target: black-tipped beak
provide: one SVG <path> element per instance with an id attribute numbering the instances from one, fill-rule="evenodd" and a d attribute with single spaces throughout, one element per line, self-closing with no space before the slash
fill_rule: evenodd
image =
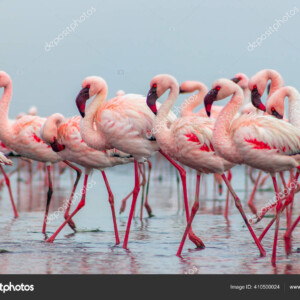
<path id="1" fill-rule="evenodd" d="M 253 105 L 257 108 L 265 112 L 266 111 L 266 107 L 265 106 L 261 101 L 261 96 L 258 91 L 256 87 L 251 91 L 251 100 Z"/>
<path id="2" fill-rule="evenodd" d="M 281 115 L 274 109 L 273 111 L 272 109 L 272 115 L 277 118 L 279 119 L 283 119 L 283 116 Z"/>
<path id="3" fill-rule="evenodd" d="M 214 101 L 215 101 L 218 94 L 219 90 L 215 88 L 216 89 L 211 89 L 206 95 L 204 98 L 204 102 L 206 111 L 207 112 L 207 116 L 210 117 L 211 112 L 211 108 Z"/>
<path id="4" fill-rule="evenodd" d="M 90 98 L 89 93 L 89 89 L 88 87 L 84 87 L 79 93 L 76 99 L 76 104 L 79 111 L 79 112 L 84 119 L 85 116 L 85 109 L 86 101 Z"/>
<path id="5" fill-rule="evenodd" d="M 185 92 L 180 86 L 179 89 L 179 94 L 185 93 Z"/>
<path id="6" fill-rule="evenodd" d="M 54 141 L 50 144 L 51 147 L 54 152 L 59 152 L 65 149 L 65 146 L 59 143 L 58 142 L 56 138 L 57 137 L 54 137 Z"/>
<path id="7" fill-rule="evenodd" d="M 241 79 L 236 77 L 235 77 L 230 80 L 237 84 Z"/>
<path id="8" fill-rule="evenodd" d="M 148 106 L 155 115 L 157 114 L 157 111 L 156 102 L 158 98 L 157 92 L 157 88 L 156 87 L 152 87 L 151 89 L 150 87 L 149 93 L 148 91 L 146 102 Z"/>

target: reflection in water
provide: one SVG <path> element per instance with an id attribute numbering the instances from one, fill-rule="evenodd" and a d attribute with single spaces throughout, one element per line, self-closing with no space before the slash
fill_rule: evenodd
<path id="1" fill-rule="evenodd" d="M 0 226 L 1 234 L 0 273 L 43 273 L 47 274 L 64 273 L 114 273 L 118 274 L 163 273 L 195 274 L 208 273 L 296 274 L 300 274 L 300 254 L 296 250 L 300 242 L 300 231 L 299 227 L 294 231 L 293 246 L 294 251 L 289 257 L 285 256 L 283 239 L 285 219 L 283 214 L 281 222 L 277 269 L 272 267 L 270 261 L 274 231 L 270 230 L 263 241 L 268 256 L 262 259 L 234 205 L 234 201 L 230 201 L 229 220 L 225 220 L 223 216 L 226 194 L 225 187 L 221 196 L 213 188 L 213 176 L 203 176 L 200 193 L 200 211 L 193 224 L 193 229 L 203 240 L 206 246 L 205 250 L 196 250 L 191 242 L 187 240 L 181 259 L 175 255 L 186 224 L 181 187 L 177 183 L 175 170 L 162 162 L 160 168 L 154 168 L 150 189 L 149 202 L 156 217 L 148 219 L 145 212 L 143 221 L 139 221 L 140 201 L 138 204 L 129 239 L 129 250 L 122 249 L 121 245 L 114 246 L 114 234 L 110 208 L 104 183 L 100 179 L 99 173 L 92 174 L 96 184 L 87 191 L 86 205 L 74 219 L 80 232 L 74 233 L 66 226 L 53 244 L 45 244 L 41 230 L 47 190 L 42 172 L 35 174 L 32 184 L 27 184 L 28 173 L 14 174 L 11 179 L 12 186 L 21 218 L 13 219 L 7 190 L 3 188 L 0 195 Z M 120 166 L 107 171 L 107 176 L 114 194 L 116 211 L 118 212 L 122 198 L 131 191 L 134 182 L 133 166 Z M 58 210 L 71 194 L 71 178 L 68 170 L 59 178 L 55 178 L 55 189 L 50 214 Z M 241 199 L 246 203 L 248 191 L 252 186 L 251 180 L 245 180 L 244 167 L 236 167 L 233 171 L 233 185 Z M 258 192 L 254 200 L 259 209 L 273 197 L 272 189 Z M 125 213 L 117 216 L 121 241 L 124 237 L 130 205 L 129 200 Z M 195 173 L 188 171 L 188 191 L 191 205 L 194 199 Z M 63 221 L 63 215 L 59 214 L 48 226 L 48 237 Z M 260 234 L 271 218 L 266 218 L 254 226 L 255 231 Z M 294 215 L 299 214 L 298 194 L 295 203 Z M 244 203 L 245 210 L 250 216 L 250 212 Z M 77 187 L 82 188 L 82 180 Z M 267 182 L 266 187 L 271 186 L 271 182 Z"/>

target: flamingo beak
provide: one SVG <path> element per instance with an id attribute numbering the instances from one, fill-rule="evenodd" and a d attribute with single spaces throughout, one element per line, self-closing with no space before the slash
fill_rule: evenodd
<path id="1" fill-rule="evenodd" d="M 179 88 L 179 94 L 185 93 L 185 89 L 184 91 L 180 86 Z"/>
<path id="2" fill-rule="evenodd" d="M 81 90 L 76 98 L 76 104 L 79 111 L 79 112 L 84 119 L 85 116 L 85 107 L 86 101 L 90 98 L 89 93 L 89 89 L 90 88 L 86 87 Z"/>
<path id="3" fill-rule="evenodd" d="M 52 143 L 50 143 L 50 145 L 53 151 L 55 152 L 59 152 L 65 149 L 65 146 L 59 143 L 58 142 L 55 136 L 54 139 Z"/>
<path id="4" fill-rule="evenodd" d="M 149 91 L 147 95 L 146 102 L 148 106 L 155 115 L 157 115 L 157 111 L 156 102 L 158 98 L 157 92 L 157 88 L 153 86 Z"/>
<path id="5" fill-rule="evenodd" d="M 283 116 L 280 114 L 275 110 L 273 112 L 272 110 L 272 115 L 277 118 L 279 119 L 283 119 Z"/>
<path id="6" fill-rule="evenodd" d="M 265 112 L 266 111 L 266 107 L 265 106 L 261 101 L 261 95 L 259 93 L 257 88 L 253 88 L 253 90 L 251 92 L 251 100 L 253 105 L 257 108 Z"/>
<path id="7" fill-rule="evenodd" d="M 230 80 L 237 84 L 240 80 L 239 78 L 235 77 Z"/>
<path id="8" fill-rule="evenodd" d="M 204 102 L 206 111 L 207 112 L 207 116 L 210 117 L 211 112 L 211 108 L 214 101 L 215 101 L 218 94 L 219 90 L 215 89 L 211 89 L 206 95 L 204 98 Z"/>

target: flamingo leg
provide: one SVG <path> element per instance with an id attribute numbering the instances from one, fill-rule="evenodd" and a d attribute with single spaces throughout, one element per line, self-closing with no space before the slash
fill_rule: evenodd
<path id="1" fill-rule="evenodd" d="M 120 210 L 119 212 L 120 214 L 124 212 L 126 207 L 126 203 L 127 201 L 133 193 L 134 190 L 133 190 L 122 200 Z M 142 180 L 140 183 L 140 187 L 142 184 Z M 140 179 L 140 174 L 139 177 Z"/>
<path id="2" fill-rule="evenodd" d="M 10 198 L 12 205 L 14 213 L 14 217 L 16 218 L 18 217 L 18 213 L 15 205 L 12 192 L 10 184 L 10 180 L 2 166 L 1 164 L 0 166 L 1 172 L 2 172 L 5 178 L 5 180 L 9 193 Z"/>
<path id="3" fill-rule="evenodd" d="M 140 175 L 141 173 L 142 175 L 142 191 L 141 200 L 140 215 L 140 219 L 142 222 L 143 214 L 144 201 L 145 193 L 145 186 L 146 182 L 145 171 L 145 163 L 141 163 L 143 164 L 139 164 Z"/>
<path id="4" fill-rule="evenodd" d="M 201 174 L 197 172 L 196 183 L 195 199 L 195 200 L 198 199 L 199 199 L 200 189 L 200 184 Z"/>
<path id="5" fill-rule="evenodd" d="M 240 200 L 234 191 L 230 183 L 226 177 L 225 174 L 222 174 L 222 177 L 224 181 L 231 193 L 234 199 L 235 203 L 236 206 L 243 218 L 245 223 L 257 246 L 260 252 L 261 256 L 265 256 L 266 254 L 265 250 L 264 249 L 259 241 L 252 228 L 250 224 L 242 207 Z"/>
<path id="6" fill-rule="evenodd" d="M 129 235 L 130 231 L 131 223 L 133 216 L 137 198 L 139 193 L 140 187 L 139 180 L 138 163 L 135 159 L 134 161 L 135 171 L 135 186 L 133 192 L 133 198 L 129 216 L 127 226 L 124 240 L 123 244 L 123 248 L 126 249 L 127 249 Z"/>
<path id="7" fill-rule="evenodd" d="M 254 215 L 255 214 L 257 213 L 257 210 L 254 204 L 253 203 L 254 197 L 260 180 L 262 173 L 262 171 L 260 170 L 258 175 L 255 181 L 255 182 L 252 192 L 250 196 L 250 198 L 248 202 L 248 205 Z"/>
<path id="8" fill-rule="evenodd" d="M 114 228 L 115 233 L 116 245 L 120 244 L 120 242 L 118 230 L 116 218 L 114 202 L 114 197 L 107 179 L 106 175 L 104 171 L 101 171 L 103 177 L 108 193 L 109 197 L 109 201 L 111 208 L 113 220 Z"/>
<path id="9" fill-rule="evenodd" d="M 181 256 L 182 250 L 187 236 L 191 229 L 191 226 L 194 218 L 199 208 L 199 191 L 197 196 L 196 194 L 196 197 L 191 211 L 191 215 L 189 219 L 184 233 L 179 247 L 176 255 L 179 256 Z M 201 186 L 200 185 L 201 174 L 197 173 L 197 186 Z M 198 184 L 199 182 L 199 185 Z"/>
<path id="10" fill-rule="evenodd" d="M 52 243 L 55 239 L 56 237 L 59 233 L 64 227 L 65 225 L 69 223 L 69 222 L 80 209 L 85 205 L 86 189 L 88 178 L 89 175 L 87 174 L 85 174 L 84 183 L 82 194 L 82 198 L 77 207 L 67 219 L 63 223 L 56 231 L 46 242 Z"/>
<path id="11" fill-rule="evenodd" d="M 50 204 L 53 192 L 52 182 L 51 177 L 51 166 L 49 165 L 47 165 L 48 183 L 48 187 L 47 198 L 45 214 L 44 219 L 42 233 L 45 234 L 46 230 L 47 220 L 49 209 Z"/>
<path id="12" fill-rule="evenodd" d="M 228 219 L 229 205 L 229 201 L 230 193 L 229 189 L 227 189 L 226 202 L 224 216 L 227 220 Z M 231 182 L 232 176 L 231 170 L 228 170 L 227 178 L 229 182 Z"/>
<path id="13" fill-rule="evenodd" d="M 296 227 L 300 220 L 300 216 L 298 216 L 298 217 L 292 225 L 286 232 L 284 236 L 285 242 L 285 248 L 287 256 L 289 253 L 290 255 L 291 249 L 291 236 L 292 232 Z"/>
<path id="14" fill-rule="evenodd" d="M 71 195 L 67 204 L 67 207 L 64 216 L 65 220 L 68 219 L 69 215 L 69 213 L 73 198 L 79 181 L 82 173 L 81 169 L 74 165 L 68 161 L 64 161 L 65 164 L 76 171 L 77 176 L 76 177 L 75 183 L 74 183 Z M 72 230 L 76 231 L 76 226 L 73 220 L 71 219 L 68 223 L 70 227 Z"/>
<path id="15" fill-rule="evenodd" d="M 184 197 L 184 201 L 186 216 L 187 222 L 189 222 L 190 217 L 189 213 L 188 200 L 187 196 L 186 179 L 186 171 L 178 164 L 161 150 L 159 150 L 162 155 L 174 166 L 175 166 L 178 171 L 179 171 L 182 183 Z M 192 228 L 193 227 L 190 227 L 189 232 L 189 239 L 199 248 L 205 248 L 205 246 L 201 239 L 199 238 L 193 233 Z"/>
<path id="16" fill-rule="evenodd" d="M 149 218 L 153 217 L 154 215 L 152 214 L 152 210 L 148 202 L 149 189 L 150 183 L 150 179 L 152 167 L 152 165 L 150 161 L 151 160 L 147 160 L 148 166 L 148 174 L 146 190 L 146 194 L 145 203 L 144 205 L 147 211 Z"/>
<path id="17" fill-rule="evenodd" d="M 274 174 L 272 174 L 272 178 L 275 191 L 276 195 L 277 202 L 276 209 L 276 217 L 275 230 L 273 246 L 272 257 L 271 262 L 272 260 L 272 264 L 275 268 L 276 264 L 276 254 L 277 248 L 278 234 L 280 221 L 280 217 L 282 205 L 281 197 L 280 199 L 279 194 L 278 187 L 277 183 L 276 178 Z"/>

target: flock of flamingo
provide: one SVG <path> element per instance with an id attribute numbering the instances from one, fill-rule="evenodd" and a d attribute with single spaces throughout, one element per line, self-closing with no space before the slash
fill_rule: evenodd
<path id="1" fill-rule="evenodd" d="M 293 202 L 300 170 L 300 105 L 300 94 L 295 88 L 285 85 L 281 76 L 276 70 L 265 69 L 255 74 L 250 80 L 244 73 L 238 73 L 231 80 L 223 78 L 215 81 L 209 91 L 203 83 L 195 81 L 187 81 L 179 85 L 175 77 L 165 74 L 156 75 L 150 82 L 150 89 L 146 97 L 136 94 L 127 94 L 120 90 L 114 98 L 107 100 L 108 87 L 106 82 L 102 77 L 91 76 L 84 79 L 79 93 L 75 101 L 80 115 L 68 119 L 57 112 L 46 119 L 35 115 L 23 115 L 14 120 L 8 118 L 9 105 L 12 98 L 12 80 L 6 72 L 0 70 L 0 87 L 5 89 L 0 100 L 1 116 L 0 120 L 1 164 L 12 165 L 11 155 L 45 164 L 47 172 L 48 190 L 42 232 L 46 232 L 47 219 L 53 191 L 50 168 L 52 164 L 63 162 L 75 171 L 77 175 L 65 213 L 63 223 L 46 242 L 52 242 L 67 223 L 75 232 L 76 228 L 73 218 L 85 205 L 86 191 L 89 175 L 94 168 L 100 170 L 107 188 L 113 221 L 116 244 L 120 243 L 115 211 L 114 200 L 104 169 L 122 164 L 134 163 L 135 181 L 133 191 L 122 203 L 121 212 L 125 209 L 126 200 L 132 195 L 132 202 L 122 248 L 127 249 L 131 224 L 141 184 L 140 175 L 145 179 L 145 163 L 149 163 L 148 188 L 151 166 L 150 158 L 159 152 L 178 170 L 181 180 L 187 225 L 176 255 L 181 256 L 187 235 L 198 248 L 205 248 L 204 242 L 192 231 L 192 224 L 199 207 L 199 194 L 201 174 L 215 174 L 215 178 L 225 182 L 261 256 L 267 255 L 262 245 L 262 239 L 275 222 L 275 230 L 271 262 L 275 267 L 280 215 L 286 210 L 286 231 L 284 237 L 286 254 L 291 253 L 291 235 L 300 220 L 300 216 L 293 219 Z M 274 209 L 275 215 L 260 236 L 256 235 L 245 213 L 240 200 L 231 185 L 230 170 L 237 164 L 243 164 L 259 171 L 252 195 L 248 203 L 253 212 L 257 212 L 252 200 L 262 172 L 268 173 L 272 178 L 277 201 L 265 209 L 263 215 L 257 215 L 258 219 L 262 218 L 268 210 Z M 197 171 L 196 196 L 191 211 L 189 209 L 185 166 Z M 84 168 L 84 180 L 81 200 L 73 212 L 70 212 L 73 197 L 81 175 L 81 169 L 77 165 Z M 181 116 L 177 117 L 171 110 L 180 93 L 198 93 L 185 100 L 181 107 Z M 15 216 L 18 216 L 10 185 L 9 177 L 1 165 L 1 170 L 5 177 Z M 281 197 L 275 174 L 279 173 L 284 187 L 288 188 L 288 193 Z M 287 96 L 289 103 L 288 120 L 284 118 L 284 101 Z M 213 106 L 214 102 L 227 98 L 232 97 L 225 106 Z M 268 86 L 268 95 L 265 106 L 262 102 L 261 98 Z M 168 98 L 161 104 L 157 100 L 169 90 Z M 197 113 L 192 111 L 203 102 L 206 107 Z M 151 211 L 147 196 L 144 205 L 151 217 Z M 289 181 L 285 182 L 283 173 L 289 171 Z M 228 219 L 228 196 L 224 215 Z M 92 97 L 90 104 L 86 105 Z"/>

